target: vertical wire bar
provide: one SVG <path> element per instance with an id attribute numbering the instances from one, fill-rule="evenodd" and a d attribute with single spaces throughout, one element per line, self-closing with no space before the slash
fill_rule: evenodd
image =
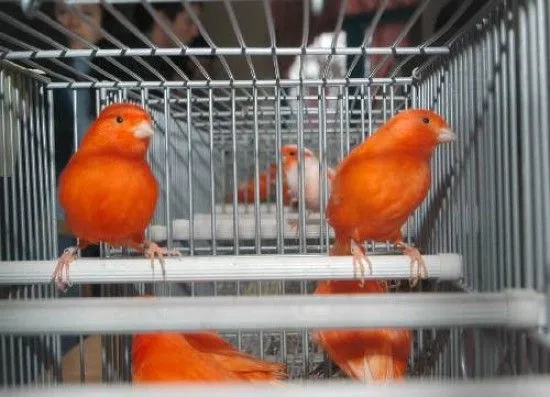
<path id="1" fill-rule="evenodd" d="M 252 89 L 253 95 L 253 110 L 254 132 L 254 195 L 255 241 L 255 250 L 256 254 L 261 254 L 261 230 L 260 207 L 260 189 L 259 176 L 260 172 L 259 157 L 259 138 L 258 115 L 258 90 L 255 84 Z"/>
<path id="2" fill-rule="evenodd" d="M 502 114 L 504 95 L 502 81 L 506 71 L 504 63 L 505 59 L 501 50 L 502 42 L 502 21 L 500 17 L 495 21 L 493 49 L 494 53 L 494 62 L 497 66 L 495 72 L 499 74 L 495 78 L 495 140 L 494 150 L 496 158 L 495 170 L 496 176 L 496 212 L 496 233 L 501 236 L 497 239 L 496 262 L 501 265 L 500 270 L 497 275 L 497 287 L 499 290 L 505 287 L 506 283 L 506 271 L 503 271 L 507 260 L 505 246 L 498 243 L 504 242 L 508 235 L 506 225 L 508 216 L 504 209 L 504 198 L 506 195 L 506 186 L 503 159 L 505 151 L 504 149 L 503 138 L 505 134 L 505 127 Z"/>
<path id="3" fill-rule="evenodd" d="M 364 84 L 361 84 L 360 88 L 361 102 L 360 100 L 361 117 L 360 122 L 361 120 L 361 133 L 362 141 L 366 140 L 365 125 L 365 102 L 366 98 L 365 97 L 365 88 Z M 369 101 L 370 104 L 370 96 L 371 92 L 370 91 L 371 87 L 369 83 L 368 87 Z M 371 118 L 369 113 L 369 126 L 370 128 L 372 122 Z"/>
<path id="4" fill-rule="evenodd" d="M 329 189 L 330 183 L 328 177 L 328 166 L 327 133 L 327 118 L 326 114 L 327 110 L 326 103 L 326 86 L 321 92 L 321 103 L 322 105 L 320 109 L 322 117 L 322 126 L 321 141 L 322 141 L 320 153 L 320 159 L 322 167 L 321 178 L 322 176 L 321 190 L 320 213 L 321 224 L 320 225 L 320 237 L 323 233 L 322 227 L 324 226 L 324 234 L 326 241 L 326 251 L 327 255 L 329 251 L 330 233 L 330 229 L 325 217 L 325 210 L 328 200 L 330 192 Z"/>
<path id="5" fill-rule="evenodd" d="M 465 196 L 466 180 L 465 173 L 466 161 L 464 151 L 466 144 L 466 127 L 464 121 L 464 109 L 467 105 L 467 94 L 463 93 L 462 88 L 466 77 L 462 72 L 464 65 L 464 60 L 467 49 L 463 47 L 461 50 L 454 63 L 452 73 L 454 82 L 455 92 L 464 94 L 464 102 L 458 101 L 452 101 L 455 107 L 454 111 L 458 135 L 457 150 L 456 148 L 457 157 L 454 166 L 456 171 L 456 175 L 458 179 L 457 196 L 457 208 L 455 212 L 457 219 L 456 226 L 458 226 L 457 235 L 457 248 L 463 255 L 467 255 L 467 252 L 464 241 L 465 230 L 464 221 L 467 211 L 465 203 Z M 464 266 L 463 271 L 463 276 L 466 269 Z"/>
<path id="6" fill-rule="evenodd" d="M 345 128 L 346 126 L 345 133 L 346 137 L 345 148 L 345 154 L 349 153 L 350 149 L 350 113 L 349 104 L 350 100 L 349 95 L 349 87 L 347 82 L 344 90 L 345 106 Z M 370 113 L 369 115 L 369 121 L 370 119 Z M 369 97 L 370 99 L 370 95 L 369 93 Z"/>
<path id="7" fill-rule="evenodd" d="M 50 162 L 49 167 L 50 172 L 48 184 L 49 188 L 48 201 L 48 214 L 47 218 L 51 227 L 50 232 L 52 237 L 51 242 L 51 249 L 52 251 L 50 255 L 57 255 L 58 251 L 57 230 L 56 199 L 56 181 L 55 158 L 55 141 L 53 107 L 53 90 L 47 90 L 47 106 L 49 110 L 49 129 L 48 133 L 49 145 L 49 158 Z M 45 125 L 45 112 L 43 112 L 42 117 L 44 127 Z"/>
<path id="8" fill-rule="evenodd" d="M 17 338 L 18 356 L 19 378 L 17 383 L 21 385 L 25 383 L 24 372 L 24 366 L 25 362 L 23 352 L 23 336 L 18 336 Z M 16 295 L 17 300 L 25 300 L 25 293 L 26 285 L 23 289 L 19 288 Z"/>
<path id="9" fill-rule="evenodd" d="M 389 87 L 390 93 L 390 117 L 394 115 L 395 113 L 395 101 L 394 90 L 394 86 L 392 83 Z"/>
<path id="10" fill-rule="evenodd" d="M 22 146 L 21 150 L 22 156 L 21 160 L 24 166 L 24 179 L 21 181 L 22 197 L 25 201 L 25 208 L 24 212 L 26 215 L 26 233 L 22 235 L 24 240 L 29 242 L 28 248 L 25 253 L 25 259 L 31 259 L 35 258 L 36 250 L 36 239 L 34 239 L 33 232 L 36 224 L 33 219 L 31 199 L 31 178 L 30 173 L 31 169 L 30 162 L 30 158 L 32 155 L 30 134 L 33 130 L 29 130 L 29 120 L 30 116 L 29 107 L 29 90 L 28 85 L 22 78 L 20 82 L 20 88 L 22 92 L 20 104 L 21 107 L 19 128 L 22 134 Z M 20 215 L 23 217 L 23 213 Z"/>
<path id="11" fill-rule="evenodd" d="M 281 154 L 282 144 L 281 121 L 281 108 L 280 101 L 281 103 L 280 89 L 279 85 L 276 85 L 275 90 L 275 120 L 276 156 L 277 171 L 276 180 L 276 201 L 277 223 L 277 253 L 282 254 L 284 253 L 284 214 L 283 189 L 283 181 L 282 158 Z M 284 290 L 284 283 L 282 287 Z"/>
<path id="12" fill-rule="evenodd" d="M 39 160 L 37 160 L 37 146 L 40 142 L 39 131 L 39 126 L 36 119 L 36 109 L 37 105 L 36 100 L 37 86 L 36 82 L 29 81 L 29 102 L 30 106 L 28 114 L 30 123 L 31 137 L 31 144 L 30 148 L 31 156 L 31 181 L 32 187 L 31 191 L 34 192 L 33 199 L 33 206 L 32 210 L 33 214 L 34 234 L 33 238 L 34 244 L 32 244 L 34 250 L 33 259 L 41 259 L 43 256 L 42 251 L 45 246 L 44 235 L 40 233 L 40 229 L 44 229 L 43 211 L 39 211 L 39 201 L 42 194 L 37 193 L 45 191 L 38 188 L 38 180 L 41 175 L 37 167 L 37 163 L 40 164 Z"/>
<path id="13" fill-rule="evenodd" d="M 216 222 L 216 202 L 215 197 L 216 197 L 215 174 L 214 151 L 214 143 L 213 106 L 213 88 L 209 88 L 208 92 L 209 108 L 209 130 L 210 170 L 210 193 L 211 215 L 210 221 L 212 241 L 211 243 L 213 256 L 217 254 Z"/>
<path id="14" fill-rule="evenodd" d="M 26 236 L 27 225 L 23 214 L 27 213 L 25 206 L 25 195 L 24 188 L 25 184 L 24 169 L 24 162 L 27 157 L 24 153 L 26 149 L 24 146 L 26 141 L 22 127 L 22 109 L 24 106 L 21 99 L 22 94 L 21 93 L 21 75 L 18 79 L 13 79 L 14 84 L 15 102 L 18 108 L 18 112 L 13 111 L 16 123 L 16 128 L 17 142 L 16 146 L 18 150 L 19 157 L 16 161 L 12 150 L 12 159 L 17 162 L 17 176 L 19 184 L 18 189 L 18 211 L 13 213 L 13 220 L 18 219 L 20 223 L 21 231 L 20 229 L 19 240 L 21 245 L 20 250 L 21 248 L 19 259 L 27 259 L 28 247 L 28 242 Z M 12 130 L 12 138 L 13 136 L 13 128 Z M 9 128 L 12 128 L 13 123 Z M 15 204 L 13 209 L 15 211 Z M 13 181 L 15 184 L 15 179 Z"/>
<path id="15" fill-rule="evenodd" d="M 84 346 L 84 339 L 83 334 L 79 335 L 79 363 L 80 381 L 81 383 L 85 383 L 86 379 L 85 362 L 85 354 L 86 354 Z"/>
<path id="16" fill-rule="evenodd" d="M 194 242 L 195 237 L 194 228 L 194 198 L 193 181 L 194 177 L 193 168 L 193 146 L 192 142 L 193 138 L 192 129 L 192 89 L 187 87 L 187 123 L 188 145 L 188 160 L 187 164 L 188 168 L 188 180 L 189 208 L 189 251 L 190 255 L 194 255 Z"/>
<path id="17" fill-rule="evenodd" d="M 73 131 L 72 135 L 73 139 L 73 152 L 77 152 L 79 144 L 78 133 L 78 113 L 77 108 L 78 110 L 77 95 L 77 91 L 76 89 L 72 89 L 71 94 L 72 105 L 73 119 Z"/>
<path id="18" fill-rule="evenodd" d="M 305 102 L 304 98 L 305 92 L 303 84 L 300 84 L 299 88 L 298 117 L 298 134 L 297 138 L 298 144 L 298 206 L 299 244 L 299 253 L 306 253 L 305 214 L 305 178 L 304 155 L 304 110 Z"/>
<path id="19" fill-rule="evenodd" d="M 40 349 L 41 344 L 38 335 L 33 338 L 32 350 L 33 360 L 33 369 L 32 378 L 33 382 L 32 383 L 36 385 L 39 384 L 38 379 L 39 369 L 38 356 Z M 35 287 L 39 290 L 40 286 L 33 286 L 31 290 L 31 294 L 30 298 L 33 300 L 38 298 L 35 293 Z M 42 355 L 41 360 L 43 363 L 44 358 Z"/>
<path id="20" fill-rule="evenodd" d="M 238 255 L 240 250 L 239 243 L 239 222 L 238 199 L 238 167 L 237 144 L 236 121 L 236 109 L 235 88 L 231 88 L 231 123 L 232 145 L 232 152 L 233 162 L 232 166 L 233 182 L 233 187 L 232 191 L 233 199 L 233 222 L 234 244 L 234 254 Z"/>
<path id="21" fill-rule="evenodd" d="M 532 264 L 534 251 L 532 245 L 535 240 L 533 234 L 534 227 L 532 218 L 534 197 L 531 188 L 531 184 L 523 184 L 522 193 L 522 206 L 523 212 L 522 217 L 523 229 L 522 238 L 523 256 L 522 261 L 523 277 L 521 286 L 528 288 L 534 286 L 534 268 L 529 267 L 528 264 Z M 530 103 L 529 90 L 523 89 L 519 92 L 521 99 L 520 104 L 521 108 L 520 129 L 522 137 L 520 145 L 521 149 L 521 173 L 523 181 L 533 181 L 531 162 L 530 160 L 532 156 L 531 143 L 532 129 L 529 121 L 530 115 Z M 519 77 L 522 82 L 530 82 L 529 69 L 529 45 L 523 45 L 519 47 Z M 518 8 L 518 31 L 520 43 L 528 43 L 529 37 L 527 28 L 529 23 L 527 11 L 523 5 Z"/>
<path id="22" fill-rule="evenodd" d="M 489 272 L 489 287 L 492 292 L 497 289 L 497 278 L 499 271 L 497 267 L 497 258 L 496 245 L 493 237 L 496 236 L 495 227 L 496 216 L 495 212 L 496 206 L 496 185 L 497 181 L 495 177 L 495 153 L 494 149 L 495 145 L 494 141 L 495 133 L 495 83 L 496 79 L 495 75 L 494 42 L 494 17 L 490 17 L 487 29 L 487 37 L 485 50 L 486 58 L 486 67 L 487 79 L 489 82 L 487 102 L 488 106 L 487 128 L 489 132 L 486 136 L 487 138 L 486 155 L 485 160 L 487 163 L 487 184 L 485 188 L 488 189 L 487 216 L 488 235 L 487 239 L 493 240 L 485 248 L 488 252 L 489 259 L 491 266 L 488 270 Z M 495 355 L 491 359 L 491 366 L 494 367 Z"/>
<path id="23" fill-rule="evenodd" d="M 171 108 L 169 103 L 170 97 L 170 88 L 165 87 L 163 92 L 164 96 L 164 118 L 165 140 L 164 144 L 165 152 L 165 164 L 164 162 L 165 170 L 165 192 L 166 196 L 165 207 L 166 224 L 167 232 L 167 247 L 172 250 L 173 246 L 173 231 L 172 229 L 173 225 L 171 215 L 171 169 L 170 152 L 171 134 L 169 126 L 169 121 Z"/>
<path id="24" fill-rule="evenodd" d="M 538 243 L 537 252 L 539 256 L 537 282 L 536 287 L 538 291 L 550 292 L 550 283 L 549 279 L 550 271 L 550 256 L 547 251 L 550 244 L 550 205 L 547 199 L 550 195 L 550 163 L 547 152 L 550 148 L 550 140 L 547 135 L 550 130 L 549 112 L 550 108 L 548 92 L 549 85 L 548 74 L 550 72 L 548 60 L 548 27 L 550 20 L 547 13 L 548 3 L 541 0 L 537 0 L 534 6 L 534 16 L 536 20 L 534 24 L 537 31 L 533 34 L 538 37 L 530 44 L 537 45 L 536 51 L 538 67 L 533 76 L 538 76 L 538 102 L 539 108 L 538 115 L 540 128 L 535 130 L 539 140 L 538 150 L 539 166 L 541 171 L 539 175 L 540 188 L 538 198 L 541 213 L 538 218 L 540 229 L 537 229 Z M 550 313 L 550 295 L 548 295 L 548 309 Z"/>
<path id="25" fill-rule="evenodd" d="M 147 97 L 148 99 L 148 91 L 146 88 L 142 88 L 139 95 L 142 107 L 151 113 L 151 110 L 148 104 Z M 101 95 L 101 90 L 95 90 L 96 109 L 98 113 L 100 111 Z M 147 163 L 151 165 L 152 163 L 151 156 L 152 158 L 152 150 L 148 150 L 146 154 L 146 159 Z M 149 226 L 145 233 L 145 238 L 150 241 L 151 239 L 151 230 Z M 104 251 L 105 244 L 100 244 L 100 256 L 102 257 L 105 255 L 103 251 Z"/>
<path id="26" fill-rule="evenodd" d="M 339 89 L 338 98 L 338 109 L 340 126 L 339 130 L 340 136 L 340 154 L 339 159 L 342 159 L 344 156 L 344 138 L 343 140 L 344 132 L 344 95 L 343 91 L 344 87 L 340 86 L 337 88 Z"/>
<path id="27" fill-rule="evenodd" d="M 508 154 L 510 157 L 510 171 L 509 176 L 511 187 L 511 228 L 515 231 L 512 235 L 512 246 L 513 248 L 511 262 L 516 265 L 512 267 L 512 287 L 521 287 L 521 269 L 518 265 L 521 260 L 520 216 L 521 204 L 519 197 L 519 182 L 518 139 L 519 137 L 517 111 L 512 110 L 508 112 L 510 129 L 509 134 L 509 147 Z M 511 109 L 519 109 L 517 87 L 518 70 L 516 68 L 518 56 L 516 46 L 518 31 L 518 17 L 517 3 L 512 3 L 510 12 L 508 13 L 507 34 L 509 49 L 508 67 L 510 71 L 508 83 L 509 89 L 508 97 L 510 98 Z"/>
<path id="28" fill-rule="evenodd" d="M 541 161 L 541 172 L 540 176 L 542 185 L 542 192 L 541 196 L 546 198 L 550 197 L 550 163 L 547 152 L 550 148 L 550 140 L 546 132 L 550 131 L 550 104 L 548 92 L 546 88 L 549 87 L 548 73 L 550 72 L 550 65 L 548 61 L 548 34 L 550 31 L 550 8 L 547 2 L 541 0 L 537 0 L 538 16 L 537 24 L 538 32 L 538 49 L 540 68 L 541 73 L 539 75 L 541 91 L 539 103 L 540 109 L 539 114 L 541 119 L 540 124 L 541 128 L 537 130 L 541 140 L 539 148 Z M 547 313 L 550 314 L 550 253 L 547 251 L 550 246 L 550 204 L 545 199 L 542 218 L 543 218 L 542 224 L 546 227 L 544 228 L 542 246 L 547 248 L 544 251 L 544 258 L 542 263 L 546 263 L 546 268 L 542 270 L 544 276 L 540 278 L 540 290 L 546 292 L 547 298 Z M 550 353 L 548 353 L 548 360 L 544 365 L 545 370 L 550 364 Z"/>
<path id="29" fill-rule="evenodd" d="M 8 178 L 2 178 L 3 186 L 3 196 L 4 212 L 5 216 L 2 222 L 4 223 L 4 230 L 3 237 L 6 250 L 6 256 L 5 260 L 9 261 L 12 260 L 12 251 L 9 236 L 7 232 L 10 228 L 9 214 L 8 185 Z M 7 136 L 7 128 L 5 123 L 7 122 L 6 109 L 7 95 L 0 96 L 0 123 L 4 132 L 1 137 L 2 139 L 2 147 L 5 148 L 9 145 L 6 140 Z M 4 84 L 6 77 L 4 68 L 0 72 L 0 92 L 5 93 L 5 89 Z M 8 158 L 5 155 L 0 161 L 2 161 L 2 169 L 7 171 L 8 167 Z M 7 384 L 7 378 L 4 383 Z M 1 341 L 5 341 L 3 337 Z M 5 354 L 5 349 L 2 350 Z M 4 359 L 3 362 L 7 362 Z"/>
<path id="30" fill-rule="evenodd" d="M 11 180 L 11 206 L 12 212 L 11 216 L 12 222 L 12 240 L 14 256 L 12 257 L 16 260 L 20 259 L 18 243 L 22 237 L 20 237 L 19 224 L 17 214 L 22 214 L 22 211 L 18 210 L 18 201 L 16 198 L 16 179 L 22 180 L 21 179 L 16 172 L 15 154 L 13 150 L 17 147 L 14 144 L 14 135 L 13 126 L 14 122 L 13 115 L 14 109 L 13 102 L 14 100 L 12 92 L 12 77 L 8 75 L 6 92 L 12 108 L 8 108 L 8 119 L 9 143 L 9 147 L 12 148 L 10 152 L 10 158 L 11 168 L 13 172 Z"/>

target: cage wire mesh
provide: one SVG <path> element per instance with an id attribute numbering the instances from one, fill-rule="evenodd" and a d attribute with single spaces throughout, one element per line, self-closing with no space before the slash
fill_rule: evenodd
<path id="1" fill-rule="evenodd" d="M 182 4 L 208 44 L 206 48 L 189 47 L 175 36 L 167 22 L 157 16 L 148 1 L 141 4 L 174 42 L 173 48 L 156 48 L 118 5 L 102 1 L 103 12 L 142 41 L 129 46 L 78 8 L 67 11 L 101 33 L 109 45 L 101 48 L 68 31 L 48 10 L 49 2 L 24 15 L 16 2 L 0 11 L 0 19 L 7 30 L 0 32 L 0 171 L 0 241 L 1 267 L 8 269 L 26 261 L 53 260 L 61 250 L 63 227 L 56 196 L 56 132 L 65 118 L 71 121 L 65 137 L 76 151 L 80 140 L 78 111 L 82 92 L 91 92 L 96 114 L 110 102 L 131 101 L 142 104 L 152 115 L 156 133 L 147 157 L 162 189 L 147 237 L 176 248 L 185 256 L 268 254 L 326 254 L 334 236 L 323 215 L 329 194 L 327 184 L 321 182 L 321 213 L 305 214 L 303 172 L 297 208 L 284 205 L 280 148 L 287 143 L 309 148 L 319 155 L 321 179 L 353 148 L 397 112 L 412 107 L 431 108 L 442 114 L 459 135 L 453 149 L 438 148 L 432 162 L 432 186 L 427 198 L 406 225 L 406 238 L 425 254 L 460 253 L 463 263 L 463 279 L 455 282 L 433 279 L 423 283 L 422 291 L 496 292 L 507 288 L 523 288 L 548 293 L 550 206 L 545 198 L 550 196 L 548 69 L 549 8 L 545 0 L 487 1 L 458 31 L 451 26 L 473 2 L 461 4 L 448 23 L 418 46 L 400 46 L 402 39 L 436 2 L 419 1 L 392 46 L 372 47 L 372 33 L 392 4 L 385 0 L 374 10 L 360 46 L 348 47 L 336 43 L 345 19 L 345 0 L 339 8 L 330 47 L 307 47 L 311 3 L 303 0 L 303 45 L 290 48 L 279 46 L 270 1 L 244 2 L 264 18 L 265 43 L 248 45 L 242 3 L 229 1 L 214 2 L 233 34 L 233 46 L 220 46 L 189 1 Z M 99 330 L 94 335 L 65 335 L 40 332 L 24 336 L 13 333 L 0 334 L 0 385 L 7 386 L 91 382 L 131 382 L 131 334 L 106 334 Z M 470 378 L 548 373 L 550 356 L 536 332 L 484 326 L 482 321 L 478 327 L 415 328 L 408 373 L 411 377 Z M 66 295 L 58 293 L 49 282 L 17 284 L 2 276 L 0 289 L 3 300 L 61 299 L 65 297 L 131 297 L 146 294 L 185 296 L 302 295 L 314 292 L 315 280 L 264 280 L 168 282 L 85 283 L 73 286 Z M 220 330 L 238 348 L 261 358 L 287 363 L 289 378 L 314 379 L 343 376 L 312 341 L 309 329 L 277 329 L 260 331 Z M 282 57 L 296 57 L 298 78 L 284 78 L 279 67 Z M 128 250 L 101 245 L 99 254 L 107 259 L 136 254 Z M 396 253 L 390 243 L 366 243 L 370 255 Z M 340 76 L 331 75 L 335 57 L 346 55 L 351 62 Z M 304 77 L 309 56 L 321 57 L 318 75 Z M 82 44 L 84 49 L 71 49 L 52 33 L 68 35 Z M 196 71 L 194 79 L 176 60 L 185 54 Z M 239 201 L 239 189 L 248 183 L 256 193 Z M 387 78 L 376 73 L 395 57 L 396 61 Z M 218 68 L 215 73 L 202 66 L 206 56 L 213 58 Z M 351 76 L 358 63 L 369 65 L 363 76 Z M 71 60 L 83 60 L 91 72 L 82 72 Z M 288 219 L 298 219 L 299 234 L 288 227 Z M 60 105 L 55 96 L 67 94 L 69 107 Z M 408 291 L 407 282 L 393 288 L 398 292 Z M 259 196 L 262 184 L 266 186 L 265 200 Z M 373 54 L 381 57 L 378 63 L 370 64 Z M 275 163 L 277 172 L 265 172 Z M 262 58 L 271 67 L 262 69 Z"/>

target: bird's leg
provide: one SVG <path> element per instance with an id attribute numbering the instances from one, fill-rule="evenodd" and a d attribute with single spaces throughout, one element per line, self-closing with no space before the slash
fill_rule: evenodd
<path id="1" fill-rule="evenodd" d="M 72 246 L 65 249 L 63 253 L 59 258 L 52 275 L 52 281 L 54 281 L 58 290 L 65 292 L 71 285 L 69 275 L 69 267 L 70 263 L 77 259 L 77 255 L 78 249 L 76 246 Z"/>
<path id="2" fill-rule="evenodd" d="M 287 222 L 291 230 L 295 231 L 295 237 L 298 238 L 299 236 L 299 220 L 298 218 L 296 219 L 289 219 L 288 222 Z M 309 213 L 306 209 L 306 224 L 308 219 L 309 216 Z"/>
<path id="3" fill-rule="evenodd" d="M 351 240 L 351 251 L 353 258 L 354 277 L 356 277 L 356 269 L 358 265 L 361 272 L 361 279 L 360 286 L 363 287 L 365 282 L 365 263 L 369 269 L 369 275 L 372 275 L 372 264 L 370 260 L 366 254 L 363 247 L 355 242 L 354 240 Z"/>
<path id="4" fill-rule="evenodd" d="M 415 248 L 407 244 L 402 241 L 398 241 L 397 245 L 403 248 L 405 254 L 409 256 L 411 260 L 410 265 L 410 274 L 411 272 L 410 282 L 411 288 L 414 288 L 417 284 L 420 278 L 425 279 L 428 277 L 427 267 L 419 251 Z"/>
<path id="5" fill-rule="evenodd" d="M 163 276 L 164 280 L 166 277 L 164 258 L 166 256 L 181 256 L 180 252 L 176 250 L 169 250 L 165 247 L 159 247 L 156 243 L 149 241 L 145 241 L 143 244 L 144 254 L 146 257 L 151 259 L 151 268 L 154 273 L 154 261 L 155 257 L 158 257 L 160 263 Z"/>

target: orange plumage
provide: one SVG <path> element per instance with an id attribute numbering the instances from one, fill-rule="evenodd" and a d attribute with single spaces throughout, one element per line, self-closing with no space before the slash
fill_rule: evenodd
<path id="1" fill-rule="evenodd" d="M 346 330 L 335 329 L 315 331 L 312 336 L 314 343 L 320 345 L 334 363 L 349 377 L 365 382 L 376 382 L 402 378 L 406 375 L 411 346 L 411 332 L 407 330 L 385 329 L 372 329 L 364 330 L 360 329 Z M 320 295 L 337 294 L 381 293 L 388 292 L 385 282 L 369 281 L 363 284 L 355 280 L 332 280 L 319 282 L 314 294 Z"/>
<path id="2" fill-rule="evenodd" d="M 132 346 L 132 377 L 134 383 L 196 382 L 231 382 L 254 381 L 276 381 L 286 378 L 286 367 L 282 364 L 258 359 L 237 350 L 228 342 L 212 331 L 198 333 L 159 333 L 134 335 Z"/>
<path id="3" fill-rule="evenodd" d="M 272 162 L 266 170 L 261 171 L 259 174 L 259 202 L 275 202 L 277 166 L 275 162 Z M 254 203 L 255 197 L 255 189 L 254 178 L 250 178 L 250 179 L 240 184 L 237 189 L 237 199 L 239 203 Z M 285 206 L 291 203 L 291 196 L 288 190 L 286 179 L 283 174 L 283 202 Z M 233 193 L 229 192 L 226 196 L 226 202 L 231 203 L 233 200 Z"/>
<path id="4" fill-rule="evenodd" d="M 59 177 L 59 195 L 60 203 L 65 212 L 66 223 L 69 229 L 79 240 L 78 247 L 83 248 L 92 243 L 98 243 L 102 241 L 114 246 L 128 246 L 144 251 L 148 257 L 161 256 L 170 252 L 144 240 L 144 233 L 153 216 L 159 192 L 158 184 L 145 158 L 153 131 L 150 116 L 142 107 L 128 103 L 117 103 L 104 108 L 97 118 L 89 127 L 78 150 L 71 158 Z M 69 247 L 59 260 L 54 273 L 54 278 L 59 286 L 63 285 L 62 276 L 64 270 L 68 273 L 68 266 L 76 257 L 76 247 Z"/>
<path id="5" fill-rule="evenodd" d="M 444 119 L 432 111 L 421 109 L 412 109 L 401 112 L 390 119 L 370 137 L 351 151 L 338 166 L 332 182 L 330 198 L 327 207 L 327 221 L 334 229 L 337 241 L 351 241 L 354 264 L 358 262 L 363 273 L 365 261 L 372 272 L 370 263 L 361 244 L 366 240 L 384 241 L 388 240 L 403 247 L 414 263 L 418 264 L 416 274 L 412 274 L 414 286 L 420 276 L 427 277 L 425 265 L 418 251 L 404 243 L 400 229 L 411 214 L 425 198 L 431 183 L 430 159 L 434 150 L 439 143 L 448 142 L 454 139 L 454 135 L 449 129 Z"/>
<path id="6" fill-rule="evenodd" d="M 349 377 L 365 382 L 375 382 L 398 379 L 405 376 L 411 348 L 412 334 L 410 330 L 386 329 L 353 329 L 347 330 L 336 329 L 332 330 L 321 330 L 313 332 L 312 336 L 314 343 L 320 345 L 334 363 Z M 314 295 L 345 294 L 385 293 L 389 290 L 386 282 L 370 281 L 364 283 L 354 280 L 328 280 L 318 282 Z M 330 256 L 344 256 L 349 254 L 350 244 L 349 240 L 346 242 L 338 241 L 331 247 Z"/>

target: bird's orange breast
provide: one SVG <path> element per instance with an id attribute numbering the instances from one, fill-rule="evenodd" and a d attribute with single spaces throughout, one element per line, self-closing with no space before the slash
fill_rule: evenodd
<path id="1" fill-rule="evenodd" d="M 327 206 L 327 218 L 330 225 L 334 228 L 336 233 L 361 241 L 368 239 L 380 240 L 400 238 L 400 228 L 425 197 L 429 189 L 431 176 L 429 162 L 418 158 L 395 155 L 394 156 L 364 157 L 353 157 L 346 163 L 341 164 L 333 180 L 329 202 Z"/>
<path id="2" fill-rule="evenodd" d="M 105 155 L 80 155 L 76 153 L 60 176 L 59 189 L 59 199 L 64 210 L 67 224 L 73 234 L 93 244 L 102 241 L 115 245 L 124 245 L 130 242 L 141 243 L 145 229 L 153 217 L 158 195 L 158 184 L 145 160 Z"/>

